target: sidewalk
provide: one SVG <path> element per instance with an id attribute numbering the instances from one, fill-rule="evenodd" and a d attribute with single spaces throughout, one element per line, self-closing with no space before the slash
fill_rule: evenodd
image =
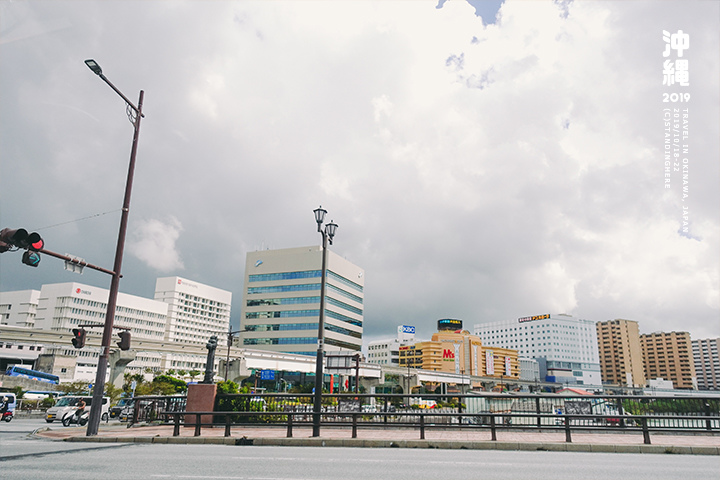
<path id="1" fill-rule="evenodd" d="M 351 428 L 323 426 L 320 437 L 312 437 L 312 426 L 294 426 L 292 438 L 287 438 L 287 428 L 281 427 L 233 426 L 230 437 L 224 437 L 225 427 L 202 427 L 202 436 L 194 437 L 194 427 L 181 427 L 180 436 L 173 437 L 173 427 L 165 425 L 139 425 L 128 428 L 123 424 L 100 424 L 98 436 L 87 437 L 85 427 L 52 427 L 39 429 L 34 436 L 47 439 L 80 442 L 110 442 L 211 444 L 272 446 L 376 447 L 505 450 L 531 450 L 619 453 L 662 453 L 712 455 L 720 455 L 720 436 L 710 435 L 652 434 L 652 445 L 644 445 L 642 434 L 638 432 L 618 433 L 572 433 L 572 443 L 565 442 L 565 434 L 561 431 L 534 432 L 498 430 L 497 441 L 492 441 L 490 430 L 426 429 L 424 440 L 420 440 L 419 429 L 377 428 L 359 428 L 354 440 Z"/>

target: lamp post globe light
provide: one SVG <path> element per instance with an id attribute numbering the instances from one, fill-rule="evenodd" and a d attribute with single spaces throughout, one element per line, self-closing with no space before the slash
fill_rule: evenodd
<path id="1" fill-rule="evenodd" d="M 95 383 L 92 398 L 92 406 L 101 405 L 104 392 L 105 380 L 107 371 L 118 292 L 128 219 L 130 202 L 141 119 L 144 115 L 142 111 L 144 91 L 140 91 L 137 107 L 105 77 L 99 64 L 92 59 L 88 59 L 84 63 L 120 96 L 125 101 L 128 118 L 133 125 L 134 131 L 123 205 L 113 270 L 111 274 L 111 281 L 101 345 L 101 351 L 99 356 Z M 97 435 L 102 412 L 102 408 L 91 408 L 86 435 L 91 436 Z"/>
<path id="2" fill-rule="evenodd" d="M 324 219 L 327 211 L 320 206 L 319 208 L 314 210 L 315 218 L 317 225 L 317 229 L 322 237 L 322 251 L 321 282 L 320 301 L 318 325 L 318 341 L 316 363 L 315 385 L 313 415 L 313 437 L 318 437 L 320 433 L 322 391 L 323 381 L 324 327 L 325 308 L 327 259 L 328 244 L 332 245 L 332 241 L 338 226 L 331 221 L 323 227 Z"/>

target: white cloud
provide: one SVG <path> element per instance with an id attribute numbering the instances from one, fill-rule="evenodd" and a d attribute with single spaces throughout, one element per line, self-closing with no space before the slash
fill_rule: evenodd
<path id="1" fill-rule="evenodd" d="M 430 329 L 437 318 L 456 315 L 468 323 L 561 311 L 597 321 L 618 317 L 641 320 L 641 329 L 687 329 L 698 335 L 718 335 L 718 273 L 720 232 L 718 179 L 718 3 L 709 2 L 563 2 L 568 14 L 555 1 L 505 1 L 498 22 L 484 26 L 467 1 L 453 0 L 436 9 L 437 2 L 377 1 L 338 2 L 293 0 L 268 2 L 6 2 L 6 8 L 22 8 L 30 26 L 70 24 L 70 28 L 3 44 L 0 60 L 14 69 L 0 69 L 0 136 L 4 160 L 0 188 L 11 203 L 2 209 L 3 225 L 21 224 L 27 217 L 44 226 L 89 215 L 89 205 L 106 212 L 119 206 L 131 132 L 119 99 L 81 63 L 94 55 L 112 81 L 132 99 L 139 87 L 147 91 L 133 195 L 133 218 L 164 219 L 139 221 L 130 241 L 132 254 L 145 265 L 127 264 L 122 287 L 142 296 L 152 291 L 154 272 L 185 268 L 184 276 L 234 291 L 233 320 L 238 322 L 246 246 L 294 247 L 318 242 L 311 210 L 321 203 L 340 227 L 333 249 L 366 269 L 366 334 L 393 334 L 396 324 L 406 322 Z M 662 156 L 661 31 L 692 24 L 690 59 L 693 65 L 691 222 L 694 241 L 678 234 L 683 202 L 677 190 L 664 190 Z M 49 245 L 65 244 L 97 264 L 111 263 L 113 254 L 98 248 L 113 243 L 112 229 L 92 225 L 48 239 Z M 9 269 L 5 254 L 1 288 L 23 281 L 64 281 L 51 269 L 39 269 L 33 277 Z M 12 202 L 25 196 L 28 178 L 41 185 L 32 201 Z"/>
<path id="2" fill-rule="evenodd" d="M 136 227 L 129 241 L 129 252 L 146 263 L 149 267 L 162 272 L 168 272 L 184 268 L 176 243 L 183 229 L 181 224 L 176 218 L 172 217 L 165 222 L 155 219 L 142 220 Z"/>

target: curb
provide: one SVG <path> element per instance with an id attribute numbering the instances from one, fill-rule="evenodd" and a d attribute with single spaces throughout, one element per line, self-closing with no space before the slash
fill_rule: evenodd
<path id="1" fill-rule="evenodd" d="M 290 438 L 206 437 L 169 437 L 165 436 L 145 437 L 122 437 L 104 436 L 102 437 L 70 437 L 62 440 L 69 442 L 118 443 L 186 444 L 197 445 L 270 446 L 340 447 L 359 448 L 402 448 L 487 450 L 577 452 L 602 453 L 679 454 L 688 455 L 711 455 L 720 456 L 720 447 L 706 446 L 619 445 L 603 444 L 559 443 L 501 442 L 486 441 L 466 442 L 451 441 L 403 440 L 392 441 L 388 440 L 313 438 Z"/>

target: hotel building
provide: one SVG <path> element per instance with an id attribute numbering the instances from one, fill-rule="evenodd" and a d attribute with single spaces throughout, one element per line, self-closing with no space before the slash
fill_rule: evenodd
<path id="1" fill-rule="evenodd" d="M 602 386 L 596 329 L 593 321 L 575 318 L 566 314 L 545 314 L 503 321 L 475 324 L 475 334 L 480 337 L 484 346 L 491 346 L 517 350 L 520 357 L 537 359 L 541 377 L 550 382 Z"/>
<path id="2" fill-rule="evenodd" d="M 244 292 L 241 310 L 241 334 L 242 344 L 250 348 L 289 353 L 313 355 L 317 352 L 322 256 L 322 248 L 318 246 L 248 252 L 246 258 Z M 363 327 L 364 270 L 331 251 L 328 250 L 324 326 L 324 348 L 326 352 L 361 351 Z"/>
<path id="3" fill-rule="evenodd" d="M 165 326 L 164 339 L 169 342 L 206 344 L 211 335 L 217 335 L 219 345 L 227 345 L 227 334 L 229 330 L 232 293 L 230 292 L 179 277 L 157 278 L 154 299 L 168 305 L 167 321 Z"/>

